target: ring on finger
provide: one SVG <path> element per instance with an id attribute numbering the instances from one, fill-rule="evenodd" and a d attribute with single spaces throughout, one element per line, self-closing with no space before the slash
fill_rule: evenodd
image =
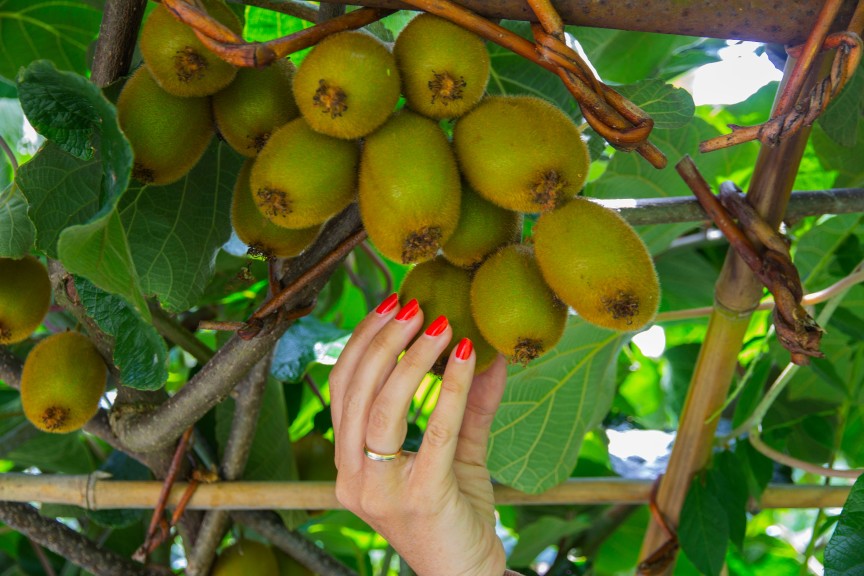
<path id="1" fill-rule="evenodd" d="M 394 453 L 387 454 L 381 453 L 376 452 L 369 449 L 367 445 L 364 444 L 364 454 L 370 459 L 377 462 L 385 462 L 395 460 L 402 452 L 402 448 L 400 448 Z"/>

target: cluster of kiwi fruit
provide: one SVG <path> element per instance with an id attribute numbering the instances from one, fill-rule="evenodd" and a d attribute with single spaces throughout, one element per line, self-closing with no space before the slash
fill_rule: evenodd
<path id="1" fill-rule="evenodd" d="M 401 288 L 403 298 L 417 298 L 429 322 L 444 313 L 457 334 L 473 339 L 481 371 L 500 353 L 523 364 L 549 350 L 561 338 L 569 305 L 590 323 L 619 330 L 638 330 L 654 317 L 660 291 L 650 255 L 636 233 L 615 213 L 577 196 L 587 177 L 590 159 L 578 127 L 564 112 L 545 100 L 526 96 L 486 96 L 491 61 L 482 38 L 430 13 L 413 18 L 391 46 L 360 30 L 329 35 L 314 48 L 295 72 L 287 59 L 261 70 L 237 70 L 216 61 L 188 30 L 166 13 L 153 26 L 154 34 L 168 35 L 175 25 L 186 37 L 167 48 L 168 63 L 156 64 L 156 54 L 147 49 L 150 26 L 160 6 L 143 27 L 141 45 L 146 68 L 131 78 L 118 104 L 123 124 L 125 95 L 142 73 L 180 100 L 209 98 L 191 85 L 206 76 L 218 131 L 238 152 L 250 156 L 235 185 L 232 219 L 236 232 L 253 253 L 270 259 L 296 256 L 315 239 L 324 222 L 356 200 L 368 236 L 385 257 L 414 265 Z M 230 27 L 239 24 L 218 0 L 207 0 L 207 11 Z M 523 214 L 539 214 L 532 238 L 522 241 Z"/>
<path id="2" fill-rule="evenodd" d="M 66 332 L 51 335 L 43 339 L 29 352 L 22 371 L 20 392 L 23 411 L 27 419 L 40 430 L 55 433 L 65 433 L 80 429 L 96 413 L 105 385 L 107 369 L 100 355 L 88 337 L 76 332 Z M 41 325 L 49 309 L 51 300 L 51 285 L 45 265 L 31 255 L 20 259 L 0 258 L 0 345 L 14 344 L 24 341 Z"/>

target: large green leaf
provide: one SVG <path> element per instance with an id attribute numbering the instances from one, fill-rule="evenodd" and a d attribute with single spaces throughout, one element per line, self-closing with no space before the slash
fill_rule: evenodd
<path id="1" fill-rule="evenodd" d="M 115 108 L 102 94 L 98 87 L 82 76 L 74 73 L 60 71 L 49 61 L 41 60 L 32 63 L 18 75 L 18 90 L 23 110 L 33 127 L 41 134 L 75 157 L 85 160 L 92 158 L 98 147 L 104 174 L 102 182 L 104 197 L 100 199 L 104 208 L 121 195 L 128 185 L 133 159 L 131 147 L 120 129 Z"/>
<path id="2" fill-rule="evenodd" d="M 711 576 L 720 576 L 723 567 L 729 536 L 729 529 L 726 510 L 715 494 L 704 485 L 702 479 L 697 476 L 692 483 L 682 508 L 678 530 L 678 536 L 682 551 L 702 573 Z"/>
<path id="3" fill-rule="evenodd" d="M 27 214 L 27 201 L 16 185 L 12 184 L 0 193 L 0 258 L 20 258 L 29 252 L 35 242 L 35 229 Z"/>
<path id="4" fill-rule="evenodd" d="M 817 155 L 825 170 L 833 171 L 838 173 L 833 186 L 840 187 L 859 187 L 864 186 L 864 164 L 861 160 L 864 155 L 864 117 L 859 117 L 857 121 L 857 133 L 855 146 L 845 147 L 832 140 L 818 124 L 814 126 L 812 134 L 812 141 Z M 851 125 L 853 118 L 847 118 L 847 122 Z"/>
<path id="5" fill-rule="evenodd" d="M 249 453 L 242 479 L 249 481 L 289 481 L 298 479 L 291 441 L 288 432 L 289 425 L 282 384 L 271 377 L 265 386 L 258 423 Z M 230 397 L 216 407 L 216 435 L 219 448 L 220 460 L 223 455 L 230 435 L 235 407 L 235 401 Z M 283 520 L 289 528 L 293 528 L 305 519 L 303 511 L 280 511 Z"/>
<path id="6" fill-rule="evenodd" d="M 862 260 L 849 262 L 844 266 L 839 259 L 846 257 L 846 252 L 852 253 L 854 261 L 864 244 L 864 217 L 860 214 L 847 214 L 824 219 L 802 236 L 796 245 L 794 260 L 806 291 L 821 290 L 850 272 L 852 267 Z"/>
<path id="7" fill-rule="evenodd" d="M 79 297 L 89 317 L 93 319 L 103 331 L 115 339 L 113 361 L 119 370 L 122 384 L 139 389 L 152 390 L 161 388 L 168 377 L 167 365 L 168 351 L 165 342 L 152 325 L 143 321 L 133 308 L 120 297 L 106 293 L 84 278 L 78 277 L 74 282 Z"/>
<path id="8" fill-rule="evenodd" d="M 332 324 L 323 322 L 312 316 L 308 316 L 298 319 L 280 339 L 276 347 L 270 372 L 278 379 L 289 382 L 295 382 L 300 380 L 313 362 L 333 364 L 347 341 L 347 332 Z"/>
<path id="9" fill-rule="evenodd" d="M 694 114 L 695 106 L 691 95 L 686 90 L 674 87 L 658 79 L 649 79 L 638 83 L 616 87 L 617 91 L 640 107 L 653 119 L 655 129 L 674 129 L 681 128 L 691 121 Z"/>
<path id="10" fill-rule="evenodd" d="M 193 306 L 202 295 L 214 272 L 216 255 L 220 247 L 229 239 L 231 231 L 230 216 L 231 195 L 242 160 L 227 144 L 214 142 L 191 172 L 176 182 L 162 187 L 132 185 L 117 205 L 142 291 L 148 295 L 156 295 L 169 310 L 185 310 Z"/>
<path id="11" fill-rule="evenodd" d="M 828 107 L 820 116 L 818 120 L 819 124 L 827 136 L 841 146 L 854 147 L 858 141 L 857 123 L 849 121 L 864 114 L 864 62 L 861 62 L 855 73 L 838 96 L 832 100 Z"/>
<path id="12" fill-rule="evenodd" d="M 859 476 L 855 483 L 845 504 L 836 528 L 825 549 L 825 576 L 855 576 L 859 575 L 864 564 L 864 476 Z"/>
<path id="13" fill-rule="evenodd" d="M 139 279 L 134 266 L 127 237 L 120 216 L 116 210 L 112 210 L 106 214 L 88 223 L 67 228 L 62 231 L 58 244 L 59 257 L 68 271 L 88 278 L 97 286 L 109 292 L 120 295 L 133 304 L 146 319 L 150 318 L 146 302 L 141 294 Z"/>
<path id="14" fill-rule="evenodd" d="M 71 156 L 49 141 L 30 161 L 20 167 L 15 182 L 29 203 L 29 216 L 36 228 L 36 247 L 53 258 L 58 258 L 57 242 L 62 231 L 67 227 L 86 223 L 98 213 L 101 207 L 100 188 L 102 169 L 98 156 L 86 161 Z"/>
<path id="15" fill-rule="evenodd" d="M 0 0 L 0 77 L 10 80 L 14 79 L 20 68 L 35 60 L 51 58 L 59 68 L 83 74 L 87 71 L 88 50 L 98 34 L 102 13 L 90 3 L 80 0 Z"/>
<path id="16" fill-rule="evenodd" d="M 511 368 L 507 388 L 493 424 L 490 442 L 488 466 L 493 476 L 500 481 L 528 493 L 539 493 L 565 480 L 573 470 L 584 434 L 602 421 L 613 399 L 617 354 L 628 336 L 595 327 L 572 317 L 562 339 L 554 349 L 525 367 Z"/>

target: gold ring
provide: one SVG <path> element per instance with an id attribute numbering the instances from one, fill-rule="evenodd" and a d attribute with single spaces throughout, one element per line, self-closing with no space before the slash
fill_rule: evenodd
<path id="1" fill-rule="evenodd" d="M 375 452 L 371 450 L 364 443 L 364 452 L 367 457 L 374 461 L 383 462 L 395 460 L 402 452 L 401 447 L 397 452 L 390 454 L 383 454 Z"/>

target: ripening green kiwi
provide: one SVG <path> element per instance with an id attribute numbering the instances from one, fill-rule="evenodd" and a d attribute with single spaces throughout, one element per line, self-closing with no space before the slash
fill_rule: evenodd
<path id="1" fill-rule="evenodd" d="M 354 139 L 367 135 L 382 125 L 392 113 L 400 95 L 400 79 L 393 55 L 384 44 L 369 34 L 356 31 L 347 31 L 329 36 L 319 43 L 304 60 L 295 75 L 293 85 L 295 99 L 303 115 L 314 130 L 337 138 Z"/>
<path id="2" fill-rule="evenodd" d="M 211 576 L 280 576 L 279 567 L 274 553 L 271 547 L 262 543 L 252 540 L 242 539 L 222 551 L 214 564 Z"/>
<path id="3" fill-rule="evenodd" d="M 133 177 L 145 184 L 164 185 L 178 180 L 191 170 L 205 152 L 214 134 L 213 120 L 209 98 L 183 98 L 171 95 L 160 88 L 146 68 L 142 66 L 133 74 L 124 87 L 117 102 L 118 121 L 132 147 L 134 155 Z"/>
<path id="4" fill-rule="evenodd" d="M 497 356 L 495 349 L 486 341 L 477 327 L 472 316 L 470 299 L 471 281 L 471 273 L 448 262 L 441 256 L 416 265 L 406 274 L 400 289 L 400 301 L 404 304 L 413 299 L 417 300 L 424 314 L 424 330 L 440 315 L 446 316 L 452 329 L 453 336 L 450 343 L 441 356 L 433 371 L 438 374 L 443 373 L 443 368 L 452 349 L 464 336 L 472 341 L 476 355 L 475 372 L 480 372 L 488 368 Z"/>
<path id="5" fill-rule="evenodd" d="M 309 570 L 294 559 L 277 548 L 273 548 L 279 568 L 279 576 L 315 576 L 313 572 Z"/>
<path id="6" fill-rule="evenodd" d="M 585 320 L 598 326 L 624 331 L 638 330 L 653 319 L 659 304 L 659 283 L 650 254 L 639 236 L 617 213 L 584 198 L 574 198 L 570 202 L 554 211 L 542 214 L 533 229 L 536 258 L 547 283 L 564 302 L 573 308 Z"/>
<path id="7" fill-rule="evenodd" d="M 51 286 L 46 268 L 41 262 L 31 256 L 26 256 L 21 259 L 0 258 L 0 346 L 24 341 L 41 324 L 47 313 L 51 300 Z"/>
<path id="8" fill-rule="evenodd" d="M 277 130 L 271 137 L 256 159 L 251 172 L 250 184 L 254 200 L 260 212 L 274 223 L 285 228 L 303 229 L 320 224 L 350 204 L 356 195 L 357 169 L 360 154 L 357 142 L 337 139 L 312 130 L 303 118 L 297 118 Z"/>
<path id="9" fill-rule="evenodd" d="M 293 98 L 292 89 L 292 79 L 294 67 L 290 60 L 284 58 L 263 69 L 245 68 L 239 70 L 235 79 L 230 85 L 213 96 L 213 111 L 219 132 L 236 151 L 248 157 L 253 157 L 258 154 L 274 131 L 300 115 L 299 111 Z"/>
<path id="10" fill-rule="evenodd" d="M 474 107 L 483 96 L 490 73 L 490 58 L 483 40 L 471 32 L 445 19 L 426 13 L 414 18 L 402 31 L 396 41 L 393 49 L 402 81 L 402 89 L 409 107 L 423 115 L 438 119 L 458 117 Z"/>
<path id="11" fill-rule="evenodd" d="M 77 332 L 66 332 L 52 335 L 39 342 L 28 354 L 23 369 L 20 389 L 22 406 L 26 417 L 35 426 L 41 430 L 54 433 L 68 433 L 79 429 L 95 415 L 104 390 L 107 374 L 106 365 L 93 344 L 87 337 Z"/>
<path id="12" fill-rule="evenodd" d="M 278 226 L 264 216 L 258 209 L 253 198 L 249 184 L 250 173 L 253 162 L 251 159 L 245 162 L 240 171 L 233 192 L 231 212 L 232 225 L 238 237 L 249 247 L 248 252 L 251 256 L 258 256 L 266 259 L 289 258 L 300 254 L 317 236 L 322 226 L 318 225 L 303 229 L 289 229 Z"/>
<path id="13" fill-rule="evenodd" d="M 507 209 L 528 213 L 535 213 L 552 209 L 579 193 L 586 179 L 590 162 L 587 147 L 573 121 L 554 105 L 542 99 L 526 96 L 494 96 L 486 99 L 457 122 L 454 131 L 454 146 L 463 174 L 475 190 L 489 200 Z"/>
<path id="14" fill-rule="evenodd" d="M 544 281 L 530 246 L 519 244 L 511 244 L 490 255 L 475 273 L 471 288 L 471 302 L 474 319 L 483 336 L 500 352 L 514 362 L 525 364 L 550 350 L 561 339 L 567 319 L 567 308 L 553 293 Z"/>
<path id="15" fill-rule="evenodd" d="M 435 121 L 403 109 L 380 129 L 367 138 L 362 151 L 359 182 L 359 204 L 362 220 L 371 240 L 387 258 L 407 264 L 419 262 L 432 258 L 455 230 L 459 217 L 461 189 L 457 166 L 448 140 Z"/>
<path id="16" fill-rule="evenodd" d="M 234 79 L 237 69 L 217 56 L 202 44 L 192 29 L 175 18 L 164 5 L 158 5 L 149 15 L 141 30 L 140 48 L 145 64 L 163 89 L 177 97 L 201 97 L 213 94 L 224 88 Z M 236 16 L 222 0 L 202 0 L 208 14 L 238 34 L 242 32 L 242 25 Z"/>
<path id="17" fill-rule="evenodd" d="M 522 214 L 504 209 L 484 199 L 463 182 L 460 214 L 458 223 L 454 233 L 442 248 L 442 252 L 445 258 L 452 263 L 465 268 L 471 268 L 480 264 L 485 257 L 502 245 L 521 241 L 523 219 Z"/>

